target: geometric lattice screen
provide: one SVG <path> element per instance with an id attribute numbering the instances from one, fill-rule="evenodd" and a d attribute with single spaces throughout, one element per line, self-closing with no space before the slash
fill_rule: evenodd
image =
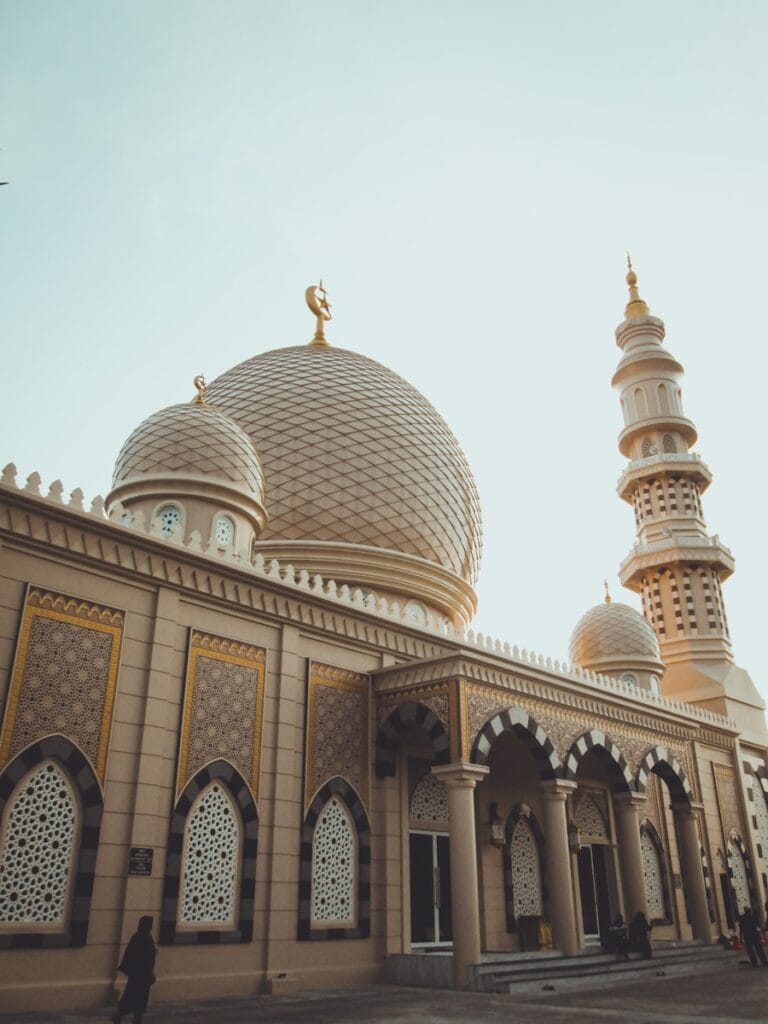
<path id="1" fill-rule="evenodd" d="M 448 830 L 450 821 L 447 787 L 444 783 L 428 772 L 417 785 L 412 796 L 409 813 L 410 821 L 410 827 L 414 829 L 425 828 L 429 825 L 440 825 L 442 830 Z"/>
<path id="2" fill-rule="evenodd" d="M 321 812 L 314 830 L 312 858 L 312 922 L 322 925 L 348 925 L 356 919 L 355 894 L 356 831 L 343 802 L 338 797 L 331 797 Z"/>
<path id="3" fill-rule="evenodd" d="M 52 926 L 65 924 L 78 829 L 77 804 L 69 784 L 54 762 L 47 761 L 36 767 L 15 789 L 9 800 L 9 813 L 0 853 L 0 924 L 20 923 Z"/>
<path id="4" fill-rule="evenodd" d="M 746 866 L 744 858 L 740 848 L 731 842 L 728 843 L 728 860 L 732 875 L 732 883 L 733 891 L 736 902 L 736 910 L 738 914 L 742 913 L 745 907 L 751 906 L 751 900 Z"/>
<path id="5" fill-rule="evenodd" d="M 221 784 L 214 782 L 201 793 L 190 810 L 185 839 L 178 917 L 179 925 L 235 926 L 241 833 L 238 813 Z"/>
<path id="6" fill-rule="evenodd" d="M 513 912 L 515 917 L 527 915 L 543 915 L 543 909 L 540 858 L 538 844 L 530 824 L 524 818 L 520 818 L 515 827 L 510 845 L 511 870 L 513 894 Z"/>
<path id="7" fill-rule="evenodd" d="M 641 853 L 646 899 L 646 914 L 651 919 L 664 919 L 667 915 L 664 894 L 662 867 L 659 852 L 652 838 L 646 831 L 641 831 Z"/>

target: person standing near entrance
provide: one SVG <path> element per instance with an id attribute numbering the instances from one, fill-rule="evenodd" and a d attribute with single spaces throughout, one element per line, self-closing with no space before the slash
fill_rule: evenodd
<path id="1" fill-rule="evenodd" d="M 763 965 L 768 967 L 768 961 L 760 938 L 758 924 L 753 911 L 748 905 L 738 919 L 743 943 L 747 951 L 752 967 L 758 967 L 757 958 L 759 957 Z"/>
<path id="2" fill-rule="evenodd" d="M 648 959 L 652 957 L 652 948 L 650 938 L 652 926 L 648 921 L 645 914 L 641 911 L 638 911 L 631 923 L 629 931 L 629 940 L 630 948 L 634 949 L 641 953 L 643 959 Z"/>
<path id="3" fill-rule="evenodd" d="M 137 931 L 130 940 L 118 968 L 119 972 L 125 974 L 128 980 L 124 993 L 119 1001 L 117 1011 L 112 1015 L 113 1024 L 120 1024 L 123 1014 L 133 1012 L 133 1024 L 141 1024 L 142 1016 L 147 1006 L 150 987 L 155 981 L 154 969 L 156 949 L 151 933 L 153 918 L 147 915 L 140 918 Z"/>

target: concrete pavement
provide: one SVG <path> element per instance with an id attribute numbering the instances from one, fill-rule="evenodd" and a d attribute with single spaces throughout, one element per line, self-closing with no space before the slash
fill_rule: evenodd
<path id="1" fill-rule="evenodd" d="M 143 1024 L 306 1024 L 423 1024 L 511 1022 L 515 1024 L 605 1024 L 766 1024 L 768 1020 L 768 968 L 754 969 L 740 962 L 740 956 L 726 953 L 727 961 L 711 971 L 690 975 L 658 976 L 654 973 L 639 980 L 595 987 L 564 988 L 523 995 L 492 995 L 384 986 L 354 991 L 322 991 L 279 996 L 260 996 L 247 1000 L 220 999 L 202 1003 L 155 1004 L 146 1013 Z M 92 1024 L 96 1021 L 109 1022 L 111 1010 L 105 1009 L 80 1014 L 1 1016 L 1 1024 Z"/>

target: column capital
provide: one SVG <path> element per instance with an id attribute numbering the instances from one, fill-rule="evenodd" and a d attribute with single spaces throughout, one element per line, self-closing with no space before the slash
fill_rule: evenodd
<path id="1" fill-rule="evenodd" d="M 555 801 L 560 800 L 564 801 L 567 797 L 575 792 L 578 787 L 578 783 L 572 780 L 558 779 L 554 779 L 541 782 L 539 788 L 543 799 L 547 799 Z"/>
<path id="2" fill-rule="evenodd" d="M 431 773 L 449 786 L 467 786 L 473 788 L 491 771 L 488 766 L 475 764 L 467 762 L 454 762 L 448 764 L 436 765 L 431 768 Z"/>
<path id="3" fill-rule="evenodd" d="M 620 808 L 632 808 L 638 811 L 643 807 L 647 806 L 647 794 L 643 794 L 633 791 L 613 794 L 614 806 Z"/>
<path id="4" fill-rule="evenodd" d="M 704 809 L 704 804 L 699 802 L 688 801 L 676 803 L 674 801 L 670 806 L 675 816 L 683 818 L 688 817 L 698 820 L 703 815 Z"/>

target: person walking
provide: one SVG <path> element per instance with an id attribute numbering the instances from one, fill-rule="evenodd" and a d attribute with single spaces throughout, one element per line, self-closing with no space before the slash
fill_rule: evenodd
<path id="1" fill-rule="evenodd" d="M 650 934 L 652 927 L 647 920 L 645 913 L 638 911 L 631 923 L 629 933 L 629 942 L 630 948 L 636 950 L 641 953 L 642 958 L 647 959 L 652 958 L 652 948 L 650 940 Z"/>
<path id="2" fill-rule="evenodd" d="M 742 941 L 747 951 L 752 967 L 758 967 L 757 959 L 759 958 L 763 965 L 768 967 L 768 960 L 760 938 L 758 922 L 751 907 L 747 906 L 739 917 L 739 923 Z"/>
<path id="3" fill-rule="evenodd" d="M 147 915 L 139 919 L 137 932 L 130 939 L 118 968 L 119 972 L 125 974 L 128 980 L 123 994 L 118 1003 L 117 1011 L 112 1016 L 113 1024 L 120 1024 L 123 1015 L 132 1011 L 134 1024 L 141 1024 L 142 1016 L 147 1006 L 150 987 L 155 981 L 154 969 L 156 953 L 156 948 L 151 932 L 154 918 Z"/>

